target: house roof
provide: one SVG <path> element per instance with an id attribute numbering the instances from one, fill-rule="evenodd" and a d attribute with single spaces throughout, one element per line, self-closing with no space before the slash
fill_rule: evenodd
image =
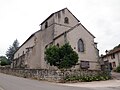
<path id="1" fill-rule="evenodd" d="M 115 48 L 117 49 L 110 50 L 109 54 L 113 54 L 119 52 L 120 52 L 120 48 Z"/>
<path id="2" fill-rule="evenodd" d="M 76 18 L 77 21 L 80 22 L 70 11 L 69 9 L 65 8 L 63 9 L 62 9 L 58 11 L 53 13 L 46 19 L 39 25 L 41 25 L 45 22 L 55 14 L 66 9 L 72 14 L 74 18 Z"/>
<path id="3" fill-rule="evenodd" d="M 114 48 L 116 49 L 110 50 L 106 55 L 100 56 L 103 58 L 112 54 L 114 54 L 120 52 L 120 48 Z"/>

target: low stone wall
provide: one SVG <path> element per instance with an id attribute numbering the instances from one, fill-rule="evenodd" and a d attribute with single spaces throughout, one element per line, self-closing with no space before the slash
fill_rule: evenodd
<path id="1" fill-rule="evenodd" d="M 54 70 L 40 69 L 16 69 L 4 68 L 0 68 L 0 72 L 3 73 L 16 76 L 27 78 L 31 78 L 39 80 L 44 80 L 56 82 L 64 82 L 64 78 L 68 76 L 89 76 L 101 74 L 104 72 L 100 71 L 96 71 L 92 70 L 87 71 L 89 70 L 61 70 L 63 71 L 58 70 Z"/>

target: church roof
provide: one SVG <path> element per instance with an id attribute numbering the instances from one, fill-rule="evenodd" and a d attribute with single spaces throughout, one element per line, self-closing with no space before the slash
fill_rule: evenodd
<path id="1" fill-rule="evenodd" d="M 33 37 L 36 36 L 34 35 L 40 31 L 42 30 L 39 30 L 37 31 L 30 36 L 22 45 L 18 48 L 14 54 L 20 49 L 23 45 Z"/>
<path id="2" fill-rule="evenodd" d="M 95 38 L 95 36 L 88 31 L 81 23 L 78 23 L 78 24 L 72 27 L 68 30 L 64 32 L 53 39 L 55 40 L 60 37 L 66 33 L 70 32 L 72 30 L 80 25 L 92 36 Z"/>
<path id="3" fill-rule="evenodd" d="M 41 25 L 45 22 L 55 14 L 61 11 L 64 11 L 66 9 L 74 16 L 74 19 L 75 17 L 77 21 L 80 22 L 70 11 L 70 10 L 66 8 L 62 9 L 58 11 L 53 13 L 46 19 L 39 25 Z"/>
<path id="4" fill-rule="evenodd" d="M 87 30 L 84 26 L 84 25 L 81 24 L 82 27 L 91 35 L 95 38 L 95 36 Z"/>

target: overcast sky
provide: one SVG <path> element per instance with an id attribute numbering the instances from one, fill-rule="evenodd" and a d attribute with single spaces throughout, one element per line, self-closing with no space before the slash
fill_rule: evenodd
<path id="1" fill-rule="evenodd" d="M 94 41 L 98 42 L 98 49 L 100 50 L 100 54 L 105 52 L 104 51 L 107 49 L 107 50 L 112 49 L 112 48 L 120 43 L 120 0 L 0 0 L 0 56 L 5 54 L 10 45 L 12 45 L 13 41 L 17 38 L 20 44 L 21 45 L 31 34 L 40 29 L 39 24 L 49 16 L 50 14 L 66 7 L 73 13 L 88 30 L 96 37 Z"/>

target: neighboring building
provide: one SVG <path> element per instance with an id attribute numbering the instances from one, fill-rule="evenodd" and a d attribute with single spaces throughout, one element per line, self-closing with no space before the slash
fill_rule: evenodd
<path id="1" fill-rule="evenodd" d="M 106 50 L 106 55 L 102 55 L 101 58 L 102 61 L 104 62 L 108 62 L 111 68 L 112 69 L 116 69 L 116 67 L 120 65 L 120 47 L 118 48 L 114 48 L 113 50 L 107 51 Z"/>
<path id="2" fill-rule="evenodd" d="M 51 69 L 55 68 L 51 66 L 45 63 L 47 62 L 44 60 L 44 56 L 45 48 L 52 44 L 61 46 L 67 42 L 72 46 L 73 50 L 77 52 L 79 56 L 79 60 L 77 65 L 74 67 L 77 69 L 98 69 L 99 65 L 98 62 L 99 52 L 97 48 L 97 43 L 94 42 L 94 38 L 95 38 L 80 22 L 67 8 L 65 8 L 61 10 L 51 14 L 47 19 L 40 24 L 40 27 L 41 29 L 30 36 L 20 47 L 16 52 L 14 55 L 14 60 L 12 64 L 12 67 L 15 68 L 34 68 L 39 69 L 37 68 L 46 69 Z"/>

